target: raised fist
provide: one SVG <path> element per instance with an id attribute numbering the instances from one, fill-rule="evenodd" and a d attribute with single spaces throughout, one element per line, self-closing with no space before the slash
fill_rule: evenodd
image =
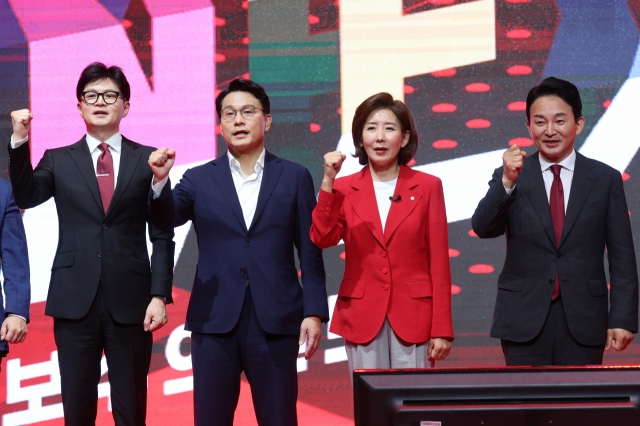
<path id="1" fill-rule="evenodd" d="M 161 148 L 151 153 L 149 158 L 148 163 L 154 176 L 154 185 L 167 177 L 174 163 L 176 154 L 175 150 L 166 148 Z"/>
<path id="2" fill-rule="evenodd" d="M 13 140 L 16 141 L 23 139 L 28 136 L 30 129 L 30 124 L 33 117 L 32 113 L 27 109 L 24 109 L 11 112 L 11 116 L 13 129 Z"/>
<path id="3" fill-rule="evenodd" d="M 512 145 L 503 155 L 503 162 L 504 168 L 502 181 L 505 188 L 513 188 L 514 185 L 523 167 L 524 160 L 526 156 L 526 152 L 520 150 L 520 148 L 516 145 Z"/>

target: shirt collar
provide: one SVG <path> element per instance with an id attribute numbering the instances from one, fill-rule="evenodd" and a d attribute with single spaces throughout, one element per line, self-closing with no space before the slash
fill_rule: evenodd
<path id="1" fill-rule="evenodd" d="M 568 170 L 573 172 L 575 169 L 576 156 L 577 157 L 575 150 L 572 150 L 571 154 L 566 158 L 557 164 Z M 543 172 L 548 170 L 552 165 L 556 164 L 548 160 L 540 153 L 539 157 L 541 168 Z"/>
<path id="2" fill-rule="evenodd" d="M 105 141 L 104 143 L 108 144 L 110 148 L 120 154 L 122 143 L 122 135 L 118 132 Z M 90 152 L 92 152 L 97 149 L 98 149 L 98 145 L 102 143 L 101 141 L 93 137 L 88 134 L 87 133 L 85 138 Z"/>
<path id="3" fill-rule="evenodd" d="M 254 168 L 254 172 L 257 174 L 259 171 L 264 169 L 264 163 L 266 154 L 266 150 L 263 146 L 263 149 L 258 159 Z M 240 164 L 236 158 L 232 155 L 230 151 L 227 152 L 228 155 L 229 165 L 231 168 L 241 172 Z"/>

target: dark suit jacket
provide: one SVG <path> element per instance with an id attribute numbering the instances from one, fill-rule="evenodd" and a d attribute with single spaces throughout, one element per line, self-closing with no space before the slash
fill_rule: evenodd
<path id="1" fill-rule="evenodd" d="M 312 179 L 307 168 L 277 157 L 267 151 L 256 211 L 251 226 L 247 229 L 232 177 L 227 155 L 187 171 L 172 192 L 169 183 L 163 188 L 159 199 L 149 201 L 154 224 L 161 229 L 170 229 L 191 220 L 197 233 L 199 252 L 198 265 L 187 314 L 186 330 L 204 333 L 222 333 L 230 331 L 237 322 L 241 311 L 248 277 L 254 305 L 262 330 L 277 334 L 299 334 L 301 322 L 305 316 L 316 315 L 329 319 L 322 252 L 310 241 L 311 214 L 316 203 Z M 297 250 L 302 272 L 303 288 L 300 284 L 294 260 L 294 246 Z"/>
<path id="2" fill-rule="evenodd" d="M 29 143 L 25 144 L 14 150 L 9 145 L 10 165 L 9 170 L 17 204 L 22 208 L 32 208 L 54 197 L 59 221 L 59 240 L 53 264 L 45 314 L 56 318 L 80 319 L 88 312 L 102 277 L 102 286 L 106 304 L 113 318 L 122 324 L 141 324 L 152 295 L 164 296 L 171 300 L 172 275 L 174 247 L 173 232 L 160 230 L 150 225 L 149 235 L 154 248 L 150 266 L 146 241 L 146 226 L 148 221 L 147 196 L 152 180 L 152 175 L 146 160 L 154 149 L 123 138 L 119 170 L 114 196 L 108 210 L 104 212 L 89 148 L 84 138 L 72 145 L 46 151 L 35 170 L 31 167 Z"/>
<path id="3" fill-rule="evenodd" d="M 14 201 L 11 191 L 11 186 L 7 181 L 0 179 L 0 258 L 2 262 L 2 270 L 4 278 L 3 289 L 6 296 L 5 302 L 0 290 L 0 325 L 5 318 L 5 312 L 21 315 L 29 321 L 30 293 L 30 273 L 26 237 L 20 211 Z M 6 355 L 8 351 L 8 344 L 4 341 L 0 341 L 0 356 Z M 6 301 L 6 311 L 3 305 Z"/>
<path id="4" fill-rule="evenodd" d="M 485 197 L 480 202 L 472 218 L 473 229 L 480 238 L 493 238 L 506 233 L 507 241 L 507 252 L 504 266 L 498 280 L 498 289 L 491 336 L 517 342 L 528 341 L 535 337 L 541 329 L 549 309 L 556 271 L 560 276 L 562 300 L 569 328 L 576 341 L 586 345 L 596 345 L 605 343 L 607 328 L 622 328 L 636 333 L 638 328 L 638 280 L 635 255 L 627 205 L 620 173 L 607 165 L 577 153 L 574 175 L 560 245 L 556 245 L 548 199 L 546 194 L 538 154 L 525 158 L 524 166 L 511 197 L 507 195 L 502 183 L 503 167 L 496 169 Z M 610 292 L 608 292 L 604 264 L 605 247 L 608 253 L 610 280 Z"/>

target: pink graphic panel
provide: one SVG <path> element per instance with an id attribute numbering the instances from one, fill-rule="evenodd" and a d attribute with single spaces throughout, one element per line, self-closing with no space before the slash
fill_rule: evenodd
<path id="1" fill-rule="evenodd" d="M 76 141 L 86 132 L 76 107 L 75 88 L 80 71 L 89 63 L 96 61 L 122 66 L 131 86 L 131 111 L 121 124 L 122 134 L 137 142 L 158 147 L 165 146 L 178 150 L 177 163 L 182 164 L 215 157 L 215 120 L 214 87 L 215 77 L 214 8 L 209 7 L 152 19 L 153 29 L 153 59 L 154 91 L 150 88 L 125 31 L 120 25 L 38 41 L 30 43 L 31 107 L 34 117 L 32 129 L 32 161 L 37 164 L 45 149 L 67 145 Z"/>
<path id="2" fill-rule="evenodd" d="M 175 14 L 197 9 L 211 7 L 211 0 L 143 0 L 149 12 L 152 17 L 159 17 L 171 14 Z"/>
<path id="3" fill-rule="evenodd" d="M 22 26 L 28 41 L 35 41 L 105 27 L 118 24 L 116 18 L 112 15 L 96 0 L 9 0 L 15 14 Z"/>

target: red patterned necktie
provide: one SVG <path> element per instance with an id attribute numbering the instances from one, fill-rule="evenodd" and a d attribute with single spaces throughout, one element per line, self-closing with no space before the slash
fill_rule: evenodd
<path id="1" fill-rule="evenodd" d="M 107 211 L 114 193 L 114 180 L 113 161 L 112 156 L 106 143 L 102 143 L 97 146 L 102 152 L 99 156 L 97 161 L 96 174 L 97 180 L 102 201 L 105 215 Z"/>
<path id="2" fill-rule="evenodd" d="M 550 209 L 554 231 L 557 246 L 559 246 L 562 234 L 565 217 L 564 200 L 564 195 L 562 181 L 560 177 L 560 171 L 563 166 L 557 165 L 552 165 L 550 168 L 554 176 L 554 179 L 551 187 L 550 196 Z M 556 299 L 560 296 L 560 282 L 558 273 L 556 273 L 552 297 L 552 301 Z"/>

